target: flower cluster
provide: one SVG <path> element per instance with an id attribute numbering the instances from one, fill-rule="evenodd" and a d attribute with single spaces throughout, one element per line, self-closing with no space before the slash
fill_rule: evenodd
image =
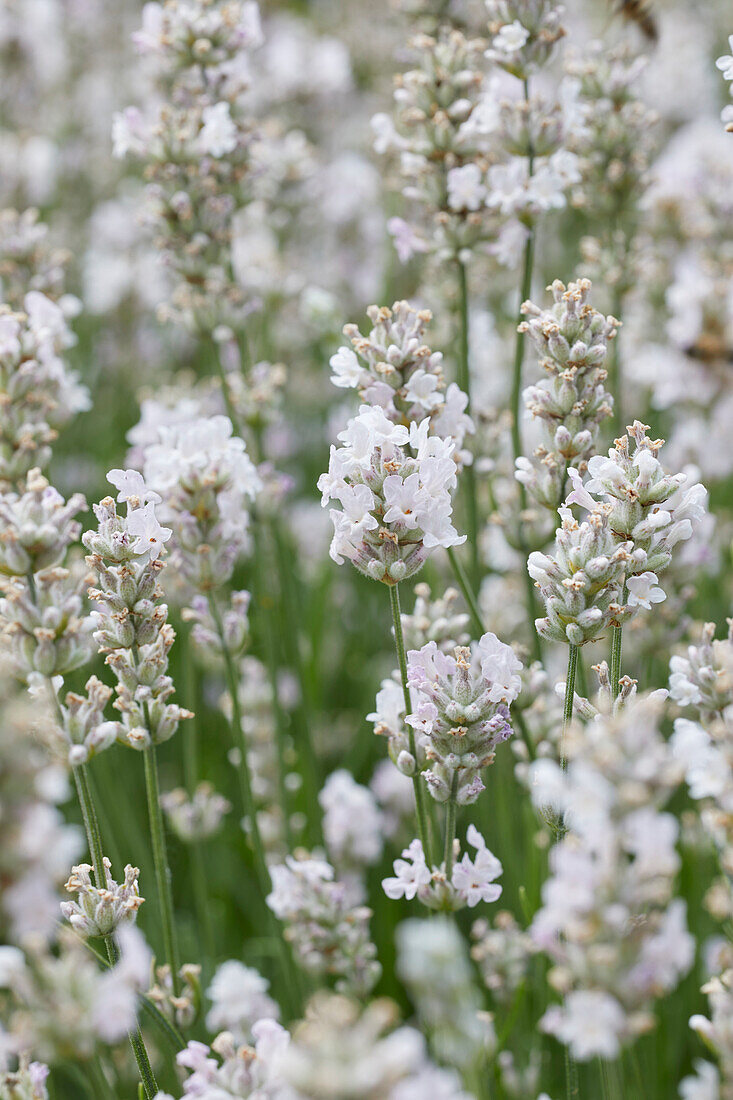
<path id="1" fill-rule="evenodd" d="M 92 882 L 92 866 L 84 863 L 74 867 L 65 887 L 68 893 L 77 895 L 77 900 L 61 903 L 61 912 L 77 933 L 85 939 L 92 937 L 104 937 L 115 933 L 120 924 L 136 920 L 138 910 L 145 899 L 140 896 L 138 886 L 139 870 L 128 864 L 125 868 L 125 880 L 120 885 L 110 876 L 111 862 L 104 857 L 105 887 L 99 888 Z"/>
<path id="2" fill-rule="evenodd" d="M 9 207 L 0 211 L 0 299 L 16 310 L 22 310 L 24 295 L 30 291 L 39 292 L 53 301 L 61 301 L 67 313 L 74 307 L 75 302 L 70 295 L 64 295 L 67 267 L 72 256 L 66 249 L 54 246 L 51 241 L 48 225 L 39 219 L 39 211 L 33 207 L 20 211 Z"/>
<path id="3" fill-rule="evenodd" d="M 523 80 L 545 67 L 551 58 L 556 45 L 565 33 L 560 21 L 561 7 L 550 0 L 519 0 L 487 0 L 490 33 L 492 37 L 488 55 L 492 61 L 516 77 Z"/>
<path id="4" fill-rule="evenodd" d="M 623 581 L 633 547 L 631 542 L 618 543 L 609 520 L 610 506 L 594 507 L 583 523 L 578 523 L 568 508 L 560 509 L 562 524 L 556 531 L 554 555 L 533 551 L 528 558 L 528 571 L 541 593 L 547 616 L 534 622 L 541 637 L 571 645 L 581 645 L 596 638 L 613 623 L 621 612 L 621 597 Z"/>
<path id="5" fill-rule="evenodd" d="M 723 877 L 717 890 L 713 888 L 706 899 L 707 906 L 719 917 L 726 917 L 733 913 L 733 863 L 731 842 L 733 837 L 733 642 L 730 636 L 724 640 L 713 639 L 714 625 L 704 626 L 700 645 L 689 645 L 686 656 L 673 656 L 670 663 L 670 695 L 681 707 L 692 708 L 698 720 L 682 717 L 676 718 L 671 743 L 676 758 L 683 768 L 691 797 L 700 804 L 700 818 L 703 829 L 716 849 Z"/>
<path id="6" fill-rule="evenodd" d="M 554 302 L 550 309 L 543 310 L 530 301 L 523 303 L 522 312 L 528 319 L 519 326 L 521 332 L 526 332 L 541 355 L 540 366 L 547 376 L 538 383 L 525 389 L 523 396 L 529 414 L 543 422 L 545 439 L 535 450 L 533 460 L 522 456 L 516 460 L 517 479 L 525 485 L 529 494 L 543 506 L 555 510 L 563 501 L 568 466 L 574 466 L 583 472 L 593 451 L 599 424 L 612 413 L 612 399 L 604 387 L 606 373 L 604 366 L 609 342 L 615 335 L 619 323 L 613 318 L 604 316 L 592 307 L 589 300 L 591 284 L 587 279 L 565 285 L 556 279 L 551 286 Z"/>
<path id="7" fill-rule="evenodd" d="M 728 1100 L 733 1094 L 733 1041 L 730 1030 L 730 1021 L 733 1010 L 733 971 L 729 970 L 707 982 L 702 990 L 708 997 L 709 1017 L 699 1014 L 692 1015 L 689 1026 L 698 1034 L 705 1044 L 715 1055 L 718 1061 L 718 1067 L 701 1060 L 696 1063 L 696 1078 L 686 1080 L 690 1082 L 687 1092 L 680 1091 L 684 1100 L 694 1100 L 695 1094 L 691 1083 L 697 1083 L 698 1095 L 720 1096 L 720 1100 Z"/>
<path id="8" fill-rule="evenodd" d="M 193 417 L 158 430 L 158 441 L 146 447 L 143 464 L 144 485 L 160 498 L 160 513 L 164 521 L 170 524 L 173 534 L 171 545 L 173 563 L 196 592 L 207 593 L 229 581 L 238 558 L 247 547 L 248 506 L 261 488 L 260 480 L 242 439 L 234 434 L 231 422 L 226 416 Z M 129 481 L 129 491 L 136 492 L 136 481 Z"/>
<path id="9" fill-rule="evenodd" d="M 44 944 L 30 942 L 25 956 L 17 947 L 0 947 L 0 987 L 11 994 L 13 1009 L 9 1016 L 9 1038 L 13 1049 L 24 1051 L 32 1049 L 40 1059 L 52 1065 L 72 1054 L 84 1063 L 93 1056 L 101 1043 L 116 1043 L 123 1039 L 136 1022 L 138 995 L 147 988 L 151 962 L 150 951 L 137 928 L 127 925 L 118 930 L 120 959 L 110 970 L 100 972 L 93 955 L 70 928 L 61 928 L 55 952 Z"/>
<path id="10" fill-rule="evenodd" d="M 283 1067 L 283 1076 L 298 1100 L 335 1100 L 345 1081 L 353 1100 L 371 1100 L 374 1096 L 390 1100 L 420 1100 L 427 1096 L 440 1100 L 469 1100 L 456 1072 L 437 1067 L 428 1060 L 423 1036 L 416 1029 L 406 1026 L 395 1028 L 398 1008 L 385 998 L 374 999 L 364 1008 L 354 1000 L 322 991 L 313 997 L 307 1006 L 305 1020 L 295 1028 Z"/>
<path id="11" fill-rule="evenodd" d="M 0 494 L 0 528 L 3 548 L 0 552 L 0 568 L 3 597 L 0 601 L 0 615 L 19 670 L 26 677 L 36 673 L 48 677 L 65 674 L 85 663 L 91 655 L 91 640 L 82 597 L 86 578 L 73 561 L 68 569 L 63 564 L 70 546 L 79 536 L 82 527 L 73 517 L 86 506 L 83 496 L 75 495 L 65 502 L 36 468 L 29 472 L 25 492 Z"/>
<path id="12" fill-rule="evenodd" d="M 407 426 L 393 424 L 380 408 L 365 405 L 338 437 L 343 446 L 331 448 L 328 473 L 322 475 L 318 483 L 324 507 L 333 498 L 343 506 L 329 511 L 335 530 L 329 554 L 340 565 L 346 556 L 365 575 L 391 586 L 417 573 L 433 549 L 440 546 L 448 548 L 464 541 L 452 525 L 452 504 L 450 492 L 456 486 L 455 443 L 429 436 L 430 419 Z"/>
<path id="13" fill-rule="evenodd" d="M 354 350 L 343 345 L 331 359 L 332 381 L 337 387 L 358 389 L 360 398 L 367 404 L 380 407 L 393 423 L 408 425 L 428 417 L 430 421 L 430 434 L 444 439 L 451 437 L 456 447 L 456 457 L 464 463 L 470 461 L 470 453 L 464 450 L 465 436 L 473 431 L 473 424 L 466 412 L 468 398 L 454 382 L 447 386 L 443 375 L 442 354 L 433 352 L 424 341 L 425 330 L 432 317 L 428 310 L 415 310 L 407 301 L 398 301 L 391 307 L 369 306 L 367 313 L 374 327 L 365 337 L 354 324 L 344 326 L 344 334 L 350 338 Z"/>
<path id="14" fill-rule="evenodd" d="M 14 312 L 6 306 L 0 307 L 0 392 L 3 404 L 3 416 L 0 431 L 0 483 L 6 487 L 18 483 L 33 467 L 46 465 L 51 455 L 50 447 L 60 429 L 77 413 L 89 407 L 88 393 L 64 362 L 62 355 L 75 341 L 61 307 L 39 291 L 28 291 L 23 300 L 23 312 Z"/>
<path id="15" fill-rule="evenodd" d="M 232 323 L 243 315 L 249 303 L 231 268 L 235 212 L 253 197 L 252 178 L 257 172 L 259 130 L 248 112 L 245 94 L 249 84 L 248 55 L 262 43 L 258 6 L 250 0 L 237 0 L 233 3 L 175 0 L 167 4 L 151 3 L 144 7 L 142 28 L 134 35 L 135 46 L 154 68 L 159 95 L 157 103 L 145 111 L 132 106 L 115 116 L 113 126 L 114 153 L 119 157 L 131 156 L 146 165 L 149 217 L 156 241 L 176 278 L 170 307 L 173 315 L 212 333 L 221 323 Z"/>
<path id="16" fill-rule="evenodd" d="M 225 1030 L 233 1034 L 236 1040 L 243 1042 L 250 1036 L 258 1020 L 278 1018 L 279 1012 L 277 1004 L 268 994 L 269 983 L 258 971 L 236 960 L 228 960 L 218 967 L 206 994 L 212 1006 L 206 1017 L 206 1026 L 213 1034 Z"/>
<path id="17" fill-rule="evenodd" d="M 476 921 L 470 931 L 474 944 L 471 950 L 471 955 L 478 965 L 486 988 L 499 1003 L 507 1004 L 526 978 L 531 958 L 537 949 L 530 935 L 520 927 L 510 912 L 501 910 L 494 918 L 491 924 L 484 917 Z"/>
<path id="18" fill-rule="evenodd" d="M 571 727 L 567 737 L 567 772 L 552 760 L 536 761 L 529 770 L 534 804 L 564 813 L 566 831 L 550 852 L 550 876 L 542 888 L 543 905 L 535 916 L 530 930 L 535 942 L 555 963 L 549 981 L 563 996 L 563 1004 L 549 1008 L 541 1025 L 568 1046 L 578 1061 L 598 1056 L 615 1059 L 622 1045 L 655 1025 L 650 1002 L 672 989 L 690 968 L 694 955 L 694 942 L 687 930 L 685 902 L 673 897 L 674 880 L 680 864 L 676 848 L 678 821 L 660 809 L 678 785 L 679 769 L 659 729 L 661 706 L 654 697 L 635 697 L 612 716 L 600 714 L 583 728 Z"/>
<path id="19" fill-rule="evenodd" d="M 707 491 L 700 482 L 685 488 L 687 477 L 686 473 L 668 474 L 657 457 L 664 441 L 648 439 L 647 426 L 635 421 L 609 451 L 608 456 L 594 455 L 588 462 L 589 479 L 584 484 L 578 471 L 571 467 L 569 471 L 574 488 L 566 502 L 597 510 L 597 496 L 601 497 L 612 532 L 618 543 L 631 551 L 624 577 L 630 595 L 627 608 L 647 607 L 666 598 L 663 590 L 657 587 L 657 573 L 671 564 L 673 547 L 691 538 L 706 513 Z M 633 452 L 629 446 L 629 436 L 634 442 Z"/>
<path id="20" fill-rule="evenodd" d="M 467 843 L 476 849 L 476 855 L 472 860 L 467 851 L 454 863 L 449 878 L 444 864 L 432 867 L 428 865 L 421 843 L 417 838 L 402 852 L 402 858 L 393 861 L 394 876 L 384 879 L 382 885 L 387 896 L 394 901 L 400 898 L 411 900 L 417 897 L 426 907 L 436 910 L 457 911 L 467 906 L 472 909 L 480 902 L 495 902 L 501 894 L 502 888 L 494 882 L 502 873 L 502 864 L 486 846 L 485 840 L 473 825 L 469 825 L 466 835 Z"/>
<path id="21" fill-rule="evenodd" d="M 335 974 L 339 990 L 367 993 L 379 978 L 382 969 L 376 958 L 376 949 L 370 939 L 368 925 L 371 912 L 367 907 L 355 904 L 349 886 L 335 879 L 333 867 L 325 861 L 303 855 L 301 859 L 287 856 L 284 863 L 271 865 L 272 892 L 267 896 L 267 904 L 277 917 L 285 923 L 285 937 L 293 945 L 300 965 L 310 974 Z"/>
<path id="22" fill-rule="evenodd" d="M 433 1038 L 433 1049 L 439 1060 L 468 1072 L 474 1067 L 479 1067 L 495 1046 L 492 1021 L 481 1009 L 481 998 L 475 985 L 465 946 L 454 920 L 447 916 L 441 915 L 427 919 L 411 919 L 401 923 L 397 930 L 397 972 L 407 988 L 422 1025 Z"/>
<path id="23" fill-rule="evenodd" d="M 379 113 L 371 120 L 377 153 L 398 152 L 403 195 L 416 207 L 414 222 L 394 217 L 388 225 L 403 263 L 415 252 L 434 251 L 441 260 L 467 256 L 486 235 L 485 185 L 482 180 L 488 165 L 485 154 L 493 122 L 491 105 L 485 93 L 482 66 L 483 40 L 466 38 L 459 30 L 441 25 L 434 36 L 418 35 L 409 44 L 415 67 L 395 77 L 396 124 L 388 114 Z"/>
<path id="24" fill-rule="evenodd" d="M 383 847 L 382 816 L 373 794 L 368 788 L 358 784 L 346 769 L 340 769 L 330 775 L 319 794 L 319 802 L 323 811 L 323 832 L 330 859 L 339 870 L 359 870 L 378 862 Z"/>
<path id="25" fill-rule="evenodd" d="M 521 683 L 518 673 L 523 667 L 511 648 L 503 643 L 493 634 L 487 633 L 472 647 L 457 646 L 452 655 L 442 653 L 434 641 L 408 653 L 408 682 L 414 694 L 414 711 L 406 717 L 406 722 L 424 734 L 428 742 L 427 757 L 432 767 L 422 773 L 432 797 L 439 802 L 454 801 L 461 805 L 474 803 L 484 788 L 480 775 L 482 769 L 492 763 L 497 745 L 511 737 L 508 706 L 519 694 Z"/>
<path id="26" fill-rule="evenodd" d="M 189 1073 L 184 1085 L 183 1097 L 210 1097 L 275 1100 L 283 1095 L 284 1082 L 280 1073 L 283 1057 L 290 1040 L 288 1032 L 274 1020 L 266 1018 L 256 1022 L 251 1029 L 255 1046 L 239 1045 L 229 1032 L 222 1032 L 209 1047 L 199 1041 L 190 1041 L 185 1049 L 176 1056 L 177 1064 Z M 159 1092 L 155 1100 L 173 1100 L 170 1094 Z"/>
<path id="27" fill-rule="evenodd" d="M 161 803 L 171 828 L 181 841 L 188 843 L 205 840 L 216 834 L 221 827 L 223 818 L 231 810 L 231 803 L 214 789 L 210 783 L 201 782 L 190 797 L 181 787 L 161 795 Z"/>
<path id="28" fill-rule="evenodd" d="M 45 1084 L 49 1074 L 49 1067 L 39 1062 L 29 1062 L 25 1058 L 16 1072 L 3 1073 L 0 1069 L 0 1097 L 4 1100 L 48 1100 L 48 1092 Z"/>
<path id="29" fill-rule="evenodd" d="M 95 573 L 98 587 L 90 588 L 89 596 L 98 609 L 91 614 L 96 627 L 94 638 L 117 679 L 117 699 L 114 705 L 122 717 L 116 724 L 116 738 L 140 750 L 166 740 L 174 734 L 181 719 L 191 716 L 189 712 L 168 701 L 175 688 L 167 672 L 168 656 L 176 635 L 167 620 L 167 606 L 162 603 L 158 575 L 164 564 L 160 556 L 171 530 L 161 526 L 155 514 L 157 495 L 146 487 L 140 475 L 134 471 L 115 470 L 109 474 L 109 480 L 119 489 L 118 500 L 127 503 L 127 515 L 119 516 L 114 499 L 107 497 L 94 507 L 99 529 L 84 534 L 83 541 L 89 553 L 87 561 Z"/>

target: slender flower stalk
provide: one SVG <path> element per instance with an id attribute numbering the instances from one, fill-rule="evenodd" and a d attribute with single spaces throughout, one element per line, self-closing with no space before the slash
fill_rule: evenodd
<path id="1" fill-rule="evenodd" d="M 227 641 L 222 618 L 213 595 L 209 600 L 210 611 L 216 627 L 224 660 L 227 686 L 231 707 L 231 731 L 238 754 L 238 774 L 243 805 L 248 822 L 257 879 L 263 899 L 268 897 L 272 888 L 272 881 L 265 857 L 265 850 L 258 822 L 251 777 L 238 690 L 239 680 L 235 663 Z M 279 928 L 276 928 L 276 937 L 284 975 L 288 986 L 292 1003 L 297 1013 L 300 985 L 291 954 Z"/>
<path id="2" fill-rule="evenodd" d="M 568 726 L 572 719 L 576 676 L 580 647 L 571 643 L 568 647 L 568 661 L 564 700 L 561 757 L 561 766 L 564 771 L 566 765 L 564 741 Z"/>
<path id="3" fill-rule="evenodd" d="M 469 302 L 467 268 L 465 263 L 459 259 L 457 263 L 458 277 L 460 332 L 458 367 L 458 384 L 468 400 L 466 411 L 470 416 L 471 406 L 469 343 Z M 469 463 L 464 469 L 465 495 L 468 535 L 471 557 L 471 574 L 474 585 L 479 584 L 480 574 L 479 549 L 479 512 L 475 471 L 473 463 Z"/>
<path id="4" fill-rule="evenodd" d="M 160 799 L 160 790 L 156 749 L 152 742 L 144 751 L 145 780 L 152 848 L 161 918 L 164 947 L 167 961 L 171 971 L 171 979 L 174 996 L 178 996 L 181 988 L 180 977 L 180 959 L 178 949 L 174 915 L 171 874 L 167 851 L 164 822 Z"/>
<path id="5" fill-rule="evenodd" d="M 619 622 L 613 626 L 611 649 L 611 667 L 610 680 L 612 692 L 615 698 L 620 692 L 621 666 L 623 623 Z M 628 599 L 628 586 L 624 584 L 621 604 L 625 606 Z"/>
<path id="6" fill-rule="evenodd" d="M 395 644 L 404 699 L 406 716 L 412 713 L 412 705 L 407 677 L 407 659 L 402 628 L 399 592 L 399 584 L 393 584 L 389 589 Z M 412 777 L 418 830 L 418 836 L 424 852 L 430 852 L 428 821 L 426 812 L 424 788 L 416 768 Z M 409 750 L 413 760 L 417 760 L 417 755 L 414 728 L 407 723 Z"/>

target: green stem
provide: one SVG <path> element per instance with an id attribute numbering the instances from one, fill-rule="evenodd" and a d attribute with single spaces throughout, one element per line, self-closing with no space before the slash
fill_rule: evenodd
<path id="1" fill-rule="evenodd" d="M 446 816 L 444 852 L 445 875 L 448 882 L 451 880 L 454 856 L 454 842 L 456 830 L 456 820 L 457 804 L 456 797 L 458 785 L 459 774 L 457 768 L 452 775 L 450 796 L 446 808 Z"/>
<path id="2" fill-rule="evenodd" d="M 460 330 L 458 367 L 458 383 L 468 398 L 467 413 L 471 411 L 469 351 L 469 319 L 467 273 L 465 264 L 458 260 L 459 304 Z M 479 523 L 476 479 L 474 465 L 466 465 L 462 472 L 462 479 L 466 487 L 466 494 L 468 539 L 471 553 L 471 571 L 474 584 L 478 583 L 480 572 L 478 531 Z"/>
<path id="3" fill-rule="evenodd" d="M 149 1059 L 143 1038 L 139 1027 L 135 1027 L 128 1034 L 138 1068 L 146 1100 L 154 1100 L 158 1091 L 158 1086 Z M 104 936 L 104 940 L 110 968 L 118 962 L 120 955 L 117 943 L 113 935 Z"/>
<path id="4" fill-rule="evenodd" d="M 242 716 L 238 693 L 239 680 L 234 660 L 226 641 L 223 623 L 215 598 L 209 594 L 209 607 L 219 638 L 224 661 L 227 686 L 232 711 L 231 730 L 239 758 L 238 774 L 243 807 L 250 826 L 250 840 L 255 862 L 255 871 L 264 904 L 271 889 L 271 880 L 265 857 L 265 851 L 259 827 L 252 787 L 246 740 L 242 724 Z M 300 997 L 300 976 L 296 970 L 292 956 L 286 944 L 279 926 L 271 910 L 266 906 L 267 918 L 274 926 L 285 979 L 294 1002 L 298 1002 Z"/>
<path id="5" fill-rule="evenodd" d="M 622 645 L 623 626 L 621 624 L 613 626 L 611 653 L 611 665 L 610 678 L 612 698 L 615 700 L 619 693 L 619 683 L 621 676 L 621 667 Z M 628 598 L 628 589 L 626 583 L 624 583 L 622 595 L 622 605 L 625 606 Z"/>
<path id="6" fill-rule="evenodd" d="M 510 403 L 512 448 L 514 460 L 523 455 L 523 448 L 520 409 L 522 389 L 522 373 L 525 345 L 525 335 L 523 331 L 516 331 L 515 346 Z M 529 299 L 531 293 L 535 246 L 535 226 L 533 222 L 528 225 L 528 234 L 524 246 L 519 305 L 517 315 L 518 328 L 523 318 L 521 307 L 524 301 Z M 524 567 L 525 598 L 534 658 L 542 661 L 542 642 L 534 627 L 537 611 L 534 583 Z M 529 548 L 523 535 L 522 514 L 527 508 L 527 498 L 525 486 L 519 482 L 520 519 L 518 533 L 518 543 L 526 558 Z M 528 180 L 534 175 L 534 151 L 530 144 L 528 151 Z M 529 80 L 525 78 L 523 82 L 524 101 L 528 105 L 530 96 Z"/>
<path id="7" fill-rule="evenodd" d="M 620 330 L 616 330 L 614 339 L 609 342 L 609 352 L 607 366 L 609 389 L 613 397 L 613 412 L 612 423 L 614 432 L 617 437 L 623 433 L 624 418 L 623 407 L 623 376 L 619 342 L 620 336 Z M 618 285 L 614 290 L 611 306 L 612 316 L 619 320 L 623 309 L 623 297 Z"/>
<path id="8" fill-rule="evenodd" d="M 181 988 L 179 971 L 180 966 L 175 928 L 170 868 L 168 858 L 163 816 L 160 801 L 160 793 L 156 747 L 152 742 L 143 752 L 146 790 L 152 848 L 158 895 L 165 955 L 171 972 L 171 981 L 174 996 L 179 996 Z"/>
<path id="9" fill-rule="evenodd" d="M 215 960 L 215 942 L 211 916 L 211 908 L 208 896 L 206 866 L 203 850 L 203 842 L 195 838 L 189 845 L 191 857 L 191 864 L 197 921 L 203 941 L 205 959 L 212 967 Z"/>
<path id="10" fill-rule="evenodd" d="M 564 756 L 564 739 L 568 726 L 572 719 L 576 677 L 579 649 L 578 645 L 570 645 L 568 652 L 568 663 L 565 690 L 562 733 L 563 737 L 563 746 L 561 750 L 561 764 L 564 770 L 566 762 Z"/>
<path id="11" fill-rule="evenodd" d="M 407 662 L 402 627 L 398 583 L 389 588 L 395 643 L 405 703 L 405 720 L 412 712 L 412 707 L 407 678 Z M 412 778 L 415 801 L 418 833 L 426 858 L 430 860 L 429 836 L 424 798 L 424 789 L 417 771 L 417 755 L 414 729 L 405 722 L 408 738 L 409 750 L 416 765 L 416 770 Z"/>
<path id="12" fill-rule="evenodd" d="M 84 826 L 93 866 L 95 882 L 99 889 L 105 889 L 107 883 L 104 866 L 104 855 L 96 813 L 90 790 L 88 771 L 86 765 L 79 765 L 72 769 L 77 793 L 81 809 Z"/>
<path id="13" fill-rule="evenodd" d="M 106 888 L 103 849 L 94 804 L 91 794 L 87 766 L 81 765 L 72 769 L 94 871 L 95 882 L 98 888 Z M 146 1095 L 147 1100 L 153 1100 L 158 1090 L 145 1045 L 140 1030 L 136 1028 L 128 1033 Z M 113 952 L 108 944 L 108 955 L 111 966 L 117 959 L 116 947 Z"/>
<path id="14" fill-rule="evenodd" d="M 485 632 L 485 628 L 477 600 L 464 568 L 455 552 L 455 548 L 451 547 L 446 551 L 455 577 L 466 603 L 474 625 L 481 637 Z"/>

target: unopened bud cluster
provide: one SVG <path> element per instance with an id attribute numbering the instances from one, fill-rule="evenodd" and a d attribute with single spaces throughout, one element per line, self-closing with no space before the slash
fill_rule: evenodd
<path id="1" fill-rule="evenodd" d="M 76 895 L 76 900 L 61 903 L 62 914 L 70 923 L 74 930 L 84 938 L 109 936 L 114 933 L 120 924 L 135 921 L 138 910 L 145 899 L 140 896 L 138 886 L 139 870 L 128 864 L 125 868 L 125 881 L 119 884 L 110 876 L 111 861 L 104 857 L 104 868 L 106 883 L 104 887 L 98 887 L 92 880 L 93 868 L 88 864 L 81 864 L 72 868 L 72 873 L 65 887 L 68 892 Z"/>
<path id="2" fill-rule="evenodd" d="M 84 664 L 90 657 L 93 647 L 82 596 L 85 578 L 77 563 L 66 569 L 63 563 L 70 545 L 78 539 L 82 525 L 73 517 L 86 506 L 84 498 L 77 494 L 66 503 L 36 468 L 29 472 L 24 491 L 0 494 L 0 573 L 5 575 L 1 581 L 0 620 L 11 643 L 15 659 L 22 676 L 38 673 L 46 677 L 62 675 Z"/>
<path id="3" fill-rule="evenodd" d="M 584 470 L 593 451 L 599 424 L 612 413 L 612 399 L 604 385 L 606 374 L 604 366 L 610 340 L 614 338 L 619 323 L 613 318 L 602 315 L 590 305 L 591 282 L 585 279 L 566 285 L 556 279 L 551 286 L 554 302 L 550 309 L 541 309 L 529 300 L 523 303 L 522 312 L 527 319 L 519 327 L 519 331 L 527 334 L 541 355 L 540 366 L 548 376 L 523 392 L 524 403 L 530 415 L 543 421 L 545 439 L 535 451 L 533 461 L 523 456 L 517 459 L 516 479 L 524 484 L 532 497 L 553 511 L 562 503 L 568 466 Z"/>
<path id="4" fill-rule="evenodd" d="M 567 508 L 561 510 L 562 524 L 556 531 L 554 553 L 532 552 L 528 560 L 528 571 L 540 591 L 547 615 L 534 623 L 541 637 L 571 645 L 581 645 L 596 638 L 615 621 L 620 612 L 623 580 L 633 547 L 631 542 L 617 543 L 609 520 L 609 506 L 595 507 L 584 522 L 579 523 Z"/>
<path id="5" fill-rule="evenodd" d="M 97 578 L 97 587 L 89 589 L 89 596 L 98 608 L 92 614 L 96 627 L 94 638 L 118 681 L 116 707 L 121 714 L 117 737 L 138 749 L 167 740 L 176 730 L 179 721 L 191 713 L 168 701 L 174 689 L 168 670 L 168 655 L 176 635 L 167 620 L 167 606 L 162 603 L 158 575 L 163 566 L 159 556 L 171 532 L 158 523 L 154 509 L 157 495 L 147 490 L 139 474 L 114 470 L 109 477 L 120 490 L 119 498 L 128 501 L 127 516 L 118 515 L 115 501 L 108 497 L 94 507 L 99 529 L 85 533 L 82 540 L 90 553 L 87 559 Z"/>
<path id="6" fill-rule="evenodd" d="M 423 772 L 430 793 L 437 802 L 455 801 L 460 805 L 474 803 L 484 788 L 480 772 L 493 761 L 497 745 L 511 736 L 512 731 L 509 721 L 509 705 L 519 693 L 521 664 L 510 647 L 502 643 L 492 634 L 485 634 L 472 648 L 460 646 L 450 655 L 442 653 L 434 641 L 408 654 L 408 682 L 415 698 L 415 710 L 405 721 L 426 735 L 429 745 L 426 756 L 432 767 Z"/>
<path id="7" fill-rule="evenodd" d="M 318 481 L 323 506 L 333 499 L 340 501 L 343 510 L 329 510 L 335 531 L 329 554 L 339 565 L 347 557 L 360 572 L 390 586 L 417 573 L 433 548 L 450 547 L 465 541 L 465 536 L 459 537 L 451 522 L 452 512 L 451 490 L 456 486 L 455 443 L 429 436 L 430 420 L 425 418 L 420 424 L 395 425 L 379 407 L 362 406 L 360 412 L 338 436 L 343 446 L 331 448 L 329 470 Z"/>

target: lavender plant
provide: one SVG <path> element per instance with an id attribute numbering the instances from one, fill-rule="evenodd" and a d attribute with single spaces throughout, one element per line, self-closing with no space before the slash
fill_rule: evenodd
<path id="1" fill-rule="evenodd" d="M 548 0 L 468 0 L 261 6 L 251 0 L 5 2 L 0 29 L 0 696 L 0 1100 L 235 1100 L 626 1100 L 727 1100 L 732 1096 L 733 790 L 730 542 L 732 525 L 733 151 L 726 5 L 556 4 Z"/>

